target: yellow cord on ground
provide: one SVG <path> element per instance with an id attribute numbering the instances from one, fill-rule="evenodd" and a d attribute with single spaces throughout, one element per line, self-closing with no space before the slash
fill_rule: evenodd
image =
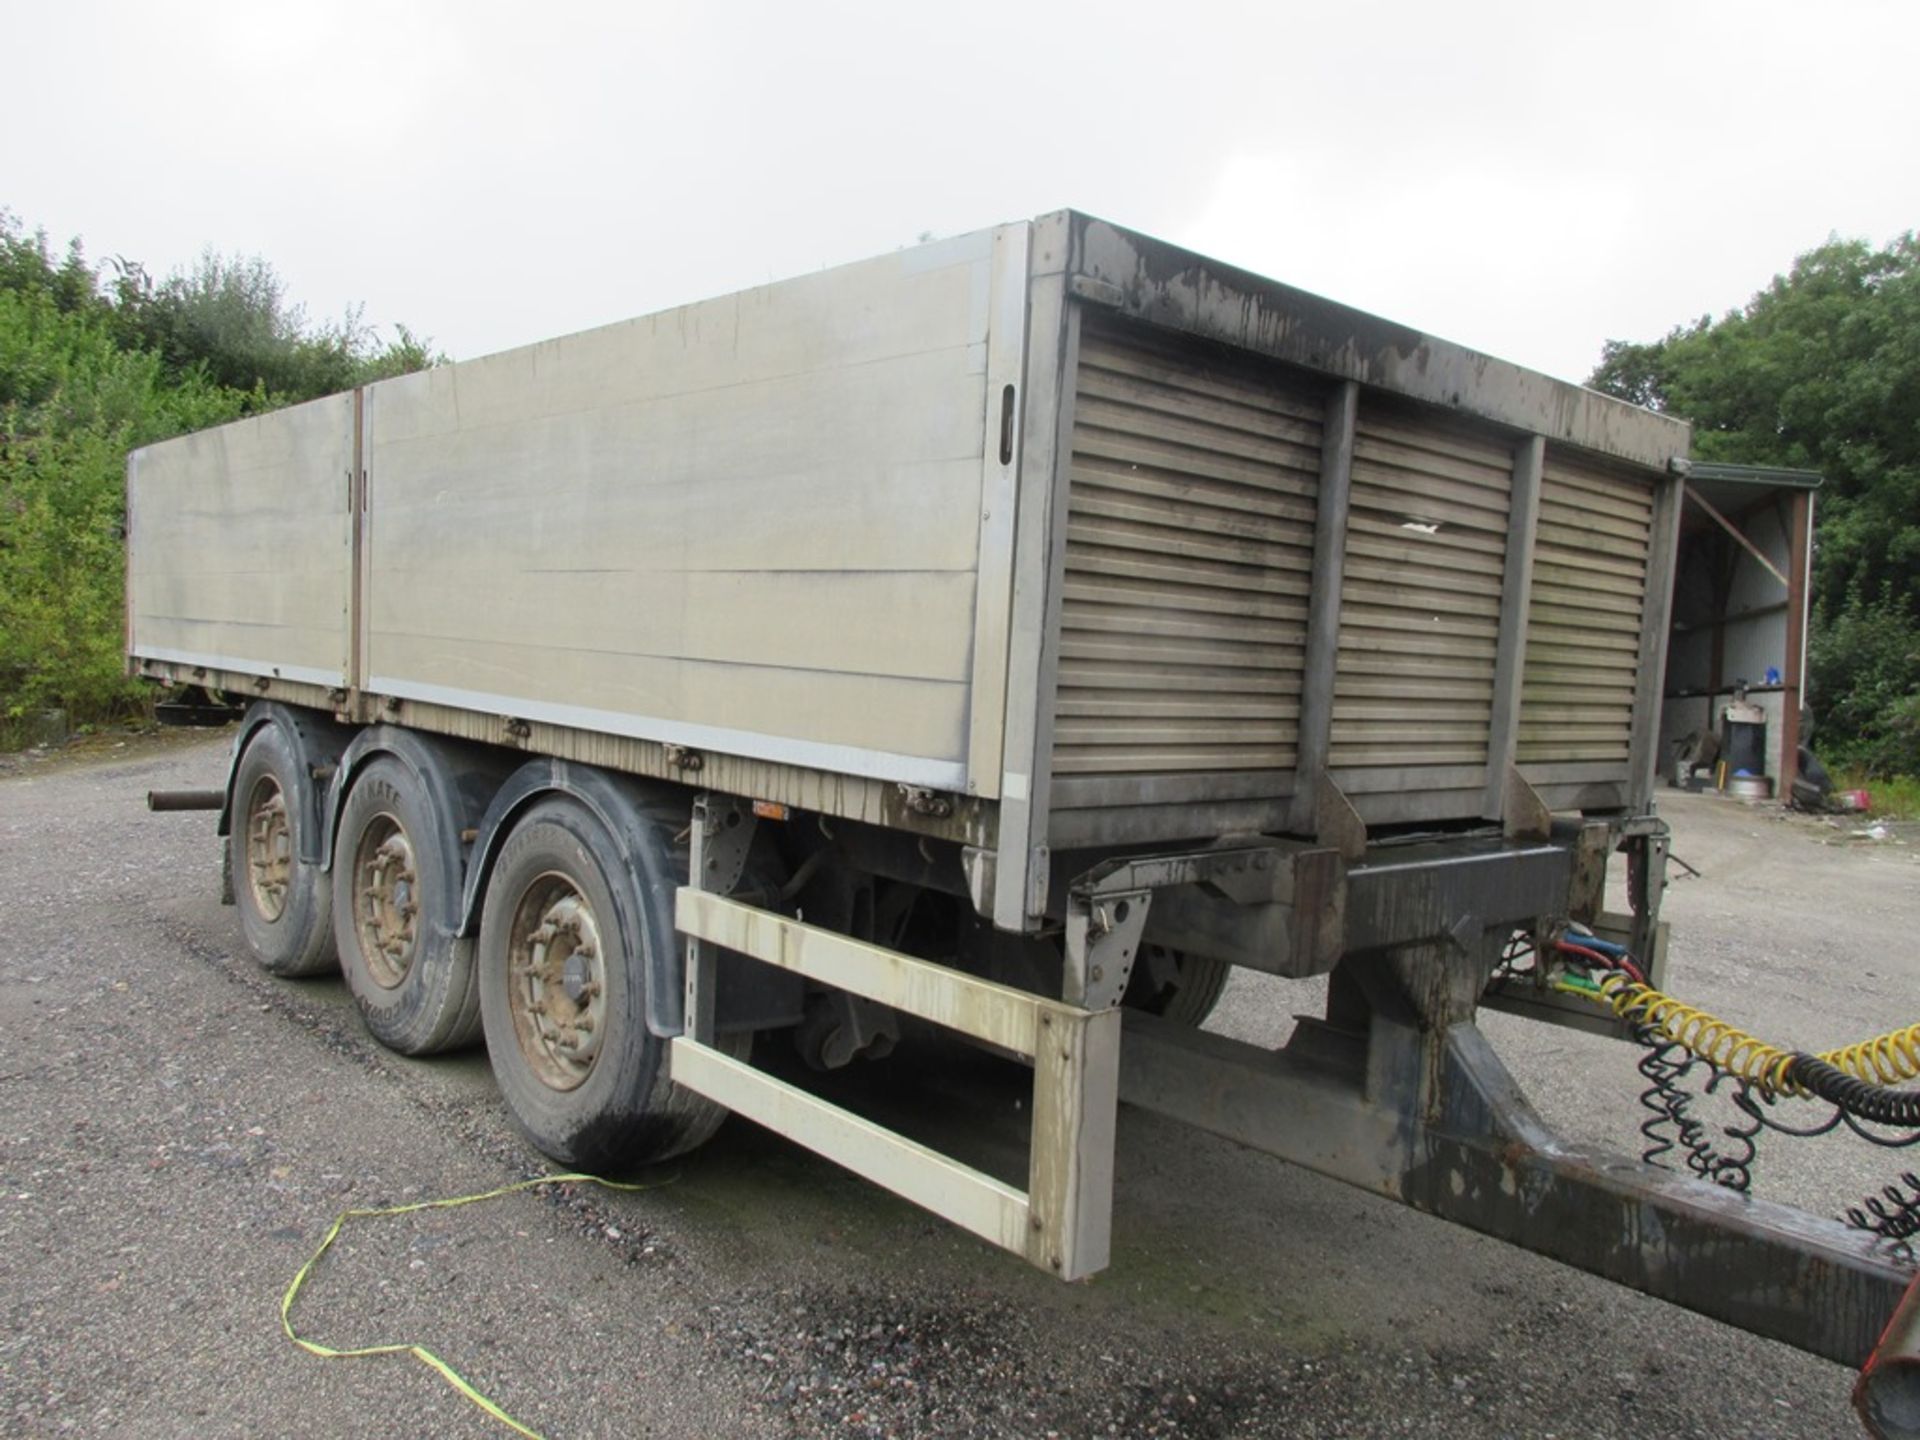
<path id="1" fill-rule="evenodd" d="M 1805 1094 L 1786 1080 L 1793 1054 L 1766 1043 L 1720 1019 L 1615 971 L 1600 977 L 1600 989 L 1607 1002 L 1623 1020 L 1647 1025 L 1655 1034 L 1715 1066 L 1761 1087 L 1770 1094 Z M 1817 1058 L 1869 1084 L 1886 1085 L 1920 1077 L 1920 1023 L 1858 1043 L 1818 1053 Z"/>
<path id="2" fill-rule="evenodd" d="M 407 1353 L 439 1374 L 452 1388 L 490 1416 L 528 1440 L 545 1440 L 539 1433 L 521 1423 L 430 1350 L 419 1344 L 398 1342 L 337 1349 L 299 1335 L 292 1326 L 291 1315 L 299 1291 L 350 1220 L 396 1216 L 428 1210 L 457 1208 L 544 1186 L 567 1183 L 588 1183 L 619 1191 L 642 1191 L 668 1182 L 620 1183 L 581 1173 L 566 1173 L 522 1181 L 485 1192 L 387 1207 L 351 1208 L 337 1215 L 316 1250 L 301 1267 L 286 1290 L 280 1307 L 283 1331 L 291 1342 L 312 1355 L 328 1359 L 351 1358 Z"/>

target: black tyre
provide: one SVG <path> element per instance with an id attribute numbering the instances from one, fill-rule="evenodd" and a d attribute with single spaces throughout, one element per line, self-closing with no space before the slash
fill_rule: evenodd
<path id="1" fill-rule="evenodd" d="M 258 963 L 272 975 L 302 976 L 326 973 L 336 967 L 331 916 L 331 890 L 320 867 L 299 861 L 305 827 L 313 822 L 300 801 L 299 758 L 279 727 L 270 723 L 257 730 L 248 742 L 235 773 L 229 859 L 243 934 Z"/>
<path id="2" fill-rule="evenodd" d="M 1124 1004 L 1190 1027 L 1198 1028 L 1213 1011 L 1233 968 L 1224 962 L 1154 944 L 1143 947 L 1124 996 Z"/>
<path id="3" fill-rule="evenodd" d="M 479 959 L 481 1010 L 491 1063 L 513 1121 L 535 1147 L 561 1164 L 594 1171 L 615 1170 L 680 1154 L 709 1138 L 727 1112 L 672 1084 L 667 1073 L 668 1042 L 650 1031 L 646 1022 L 648 958 L 676 944 L 671 914 L 656 914 L 630 881 L 613 841 L 590 810 L 568 799 L 551 799 L 533 808 L 502 847 L 489 882 L 482 917 Z M 663 821 L 651 834 L 664 862 L 674 860 L 673 826 Z M 729 1048 L 742 1055 L 751 1036 L 732 1038 Z M 684 876 L 684 851 L 676 859 Z"/>
<path id="4" fill-rule="evenodd" d="M 332 883 L 334 927 L 342 971 L 374 1038 L 405 1055 L 434 1053 L 472 1043 L 481 1032 L 473 941 L 454 938 L 449 920 L 456 912 L 461 871 L 457 854 L 450 854 L 444 826 L 410 770 L 397 760 L 385 756 L 371 761 L 355 780 L 343 810 L 335 844 Z"/>

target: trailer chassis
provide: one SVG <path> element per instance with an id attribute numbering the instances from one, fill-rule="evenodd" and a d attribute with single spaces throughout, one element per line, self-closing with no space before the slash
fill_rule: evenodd
<path id="1" fill-rule="evenodd" d="M 693 881 L 678 893 L 678 926 L 688 940 L 686 1033 L 672 1042 L 673 1079 L 1066 1279 L 1090 1276 L 1109 1262 L 1116 1104 L 1123 1100 L 1755 1333 L 1852 1366 L 1862 1364 L 1915 1277 L 1884 1242 L 1835 1222 L 1559 1138 L 1536 1114 L 1474 1020 L 1499 944 L 1515 925 L 1594 900 L 1594 827 L 1476 841 L 1340 852 L 1329 883 L 1325 847 L 1262 841 L 1187 854 L 1114 859 L 1076 879 L 1065 900 L 1068 999 L 1048 1000 L 808 925 L 727 897 L 752 821 L 729 802 L 710 797 L 695 805 Z M 719 949 L 732 950 L 1021 1055 L 1035 1071 L 1029 1184 L 1023 1192 L 714 1050 L 711 997 Z M 1314 973 L 1312 957 L 1333 951 L 1326 1018 L 1303 1020 L 1286 1046 L 1275 1051 L 1118 1008 L 1117 1000 L 1157 896 L 1197 885 L 1261 906 L 1273 892 L 1299 899 L 1302 872 L 1315 874 L 1311 924 L 1282 903 L 1303 942 L 1288 973 Z M 1667 833 L 1660 823 L 1626 818 L 1608 831 L 1628 856 L 1633 915 L 1611 918 L 1653 953 Z"/>

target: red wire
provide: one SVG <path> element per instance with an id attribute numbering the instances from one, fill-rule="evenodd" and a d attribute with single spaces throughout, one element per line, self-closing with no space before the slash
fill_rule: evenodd
<path id="1" fill-rule="evenodd" d="M 1620 969 L 1637 982 L 1643 985 L 1647 983 L 1644 974 L 1634 962 L 1624 956 L 1615 957 L 1563 940 L 1555 942 L 1557 948 L 1563 952 L 1583 958 L 1602 969 Z"/>

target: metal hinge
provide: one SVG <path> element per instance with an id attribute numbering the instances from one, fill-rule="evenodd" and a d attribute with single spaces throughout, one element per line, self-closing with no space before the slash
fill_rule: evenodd
<path id="1" fill-rule="evenodd" d="M 901 783 L 898 788 L 907 810 L 914 814 L 934 818 L 948 818 L 954 813 L 954 803 L 952 797 L 930 789 Z"/>

